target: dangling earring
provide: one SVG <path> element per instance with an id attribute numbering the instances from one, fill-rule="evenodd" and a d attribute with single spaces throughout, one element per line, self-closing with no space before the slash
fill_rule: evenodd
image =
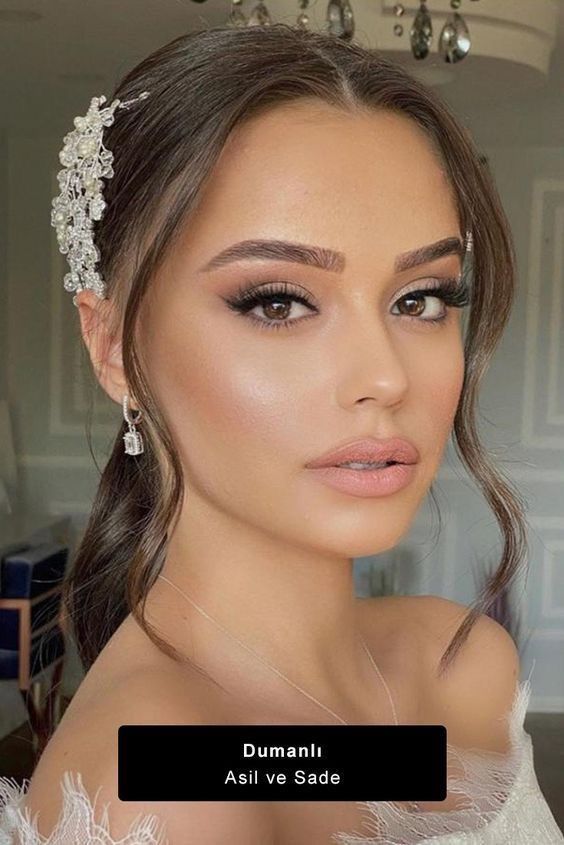
<path id="1" fill-rule="evenodd" d="M 129 426 L 129 432 L 126 432 L 123 438 L 125 446 L 125 454 L 135 455 L 143 453 L 144 449 L 141 433 L 136 430 L 135 425 L 140 422 L 142 415 L 141 409 L 138 411 L 138 415 L 136 419 L 130 419 L 128 412 L 128 395 L 124 393 L 123 400 L 123 415 L 125 420 Z"/>

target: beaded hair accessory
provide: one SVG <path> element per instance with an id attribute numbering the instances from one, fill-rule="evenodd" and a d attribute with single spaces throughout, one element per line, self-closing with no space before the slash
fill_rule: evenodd
<path id="1" fill-rule="evenodd" d="M 93 240 L 93 221 L 101 220 L 106 204 L 103 198 L 103 178 L 110 178 L 115 174 L 112 167 L 113 153 L 104 146 L 102 138 L 104 127 L 113 124 L 116 108 L 127 108 L 150 95 L 146 90 L 137 97 L 124 102 L 116 98 L 108 107 L 100 108 L 106 101 L 106 96 L 92 97 L 87 115 L 74 117 L 75 129 L 64 137 L 64 145 L 59 154 L 59 159 L 64 168 L 56 175 L 61 190 L 59 195 L 52 200 L 51 224 L 56 230 L 60 252 L 68 255 L 70 270 L 64 277 L 64 288 L 68 291 L 80 291 L 87 287 L 102 299 L 106 297 L 106 284 L 94 266 L 100 259 L 100 253 Z M 78 306 L 75 294 L 73 304 Z"/>

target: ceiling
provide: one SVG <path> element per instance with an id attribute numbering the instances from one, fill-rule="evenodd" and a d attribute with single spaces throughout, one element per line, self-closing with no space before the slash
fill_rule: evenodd
<path id="1" fill-rule="evenodd" d="M 153 50 L 184 32 L 225 24 L 229 9 L 229 0 L 208 0 L 198 3 L 193 0 L 0 0 L 0 95 L 4 107 L 0 114 L 0 126 L 14 132 L 55 131 L 69 130 L 69 115 L 83 114 L 92 95 L 110 92 L 121 75 Z M 477 35 L 469 56 L 456 65 L 445 65 L 436 52 L 437 35 L 442 26 L 437 12 L 450 10 L 447 0 L 427 0 L 429 11 L 437 13 L 436 33 L 430 57 L 417 63 L 408 51 L 407 31 L 417 3 L 404 2 L 408 13 L 401 19 L 406 33 L 400 40 L 393 32 L 392 0 L 351 0 L 357 19 L 357 39 L 399 60 L 415 73 L 446 73 L 452 79 L 439 87 L 444 97 L 463 109 L 507 107 L 508 102 L 533 110 L 539 107 L 539 100 L 562 100 L 564 85 L 564 0 L 463 0 L 460 11 L 467 19 L 472 33 L 471 15 L 476 19 L 473 30 L 480 33 L 480 16 L 494 6 L 506 12 L 512 3 L 520 14 L 525 7 L 530 22 L 542 6 L 558 20 L 551 37 L 535 31 L 535 37 L 549 59 L 546 74 L 525 66 L 518 55 L 510 61 L 480 54 Z M 295 0 L 266 0 L 273 20 L 294 24 L 299 6 Z M 323 26 L 327 0 L 311 0 L 310 15 L 317 29 Z M 255 0 L 245 0 L 243 9 L 248 14 Z M 498 38 L 505 37 L 501 29 Z"/>

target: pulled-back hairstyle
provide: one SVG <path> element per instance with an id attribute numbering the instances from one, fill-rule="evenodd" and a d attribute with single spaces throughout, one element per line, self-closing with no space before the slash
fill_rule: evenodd
<path id="1" fill-rule="evenodd" d="M 149 284 L 191 214 L 233 128 L 277 105 L 312 96 L 352 115 L 386 109 L 410 118 L 426 133 L 450 185 L 463 234 L 469 229 L 473 236 L 471 300 L 464 345 L 465 377 L 454 422 L 455 450 L 477 482 L 494 513 L 504 539 L 499 565 L 478 596 L 441 658 L 440 673 L 448 668 L 480 614 L 485 613 L 515 577 L 527 554 L 524 503 L 479 441 L 475 417 L 479 386 L 508 319 L 514 298 L 515 258 L 511 233 L 494 181 L 467 131 L 437 94 L 410 75 L 404 68 L 373 50 L 320 33 L 276 24 L 244 28 L 218 27 L 182 35 L 151 54 L 125 76 L 109 99 L 129 100 L 147 89 L 151 95 L 127 110 L 117 110 L 114 124 L 104 130 L 104 144 L 114 153 L 114 175 L 103 187 L 107 210 L 93 232 L 101 255 L 99 269 L 115 308 L 115 332 L 121 335 L 124 371 L 131 395 L 143 413 L 145 451 L 135 458 L 124 453 L 122 437 L 127 427 L 124 421 L 101 477 L 87 525 L 65 583 L 64 600 L 84 668 L 88 670 L 114 631 L 130 612 L 160 649 L 174 659 L 192 663 L 157 634 L 144 615 L 146 597 L 165 561 L 167 534 L 177 521 L 184 496 L 182 468 L 170 433 L 147 383 L 135 339 L 136 320 Z"/>

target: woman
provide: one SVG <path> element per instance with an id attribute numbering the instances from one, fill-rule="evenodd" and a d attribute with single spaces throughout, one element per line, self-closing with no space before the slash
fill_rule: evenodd
<path id="1" fill-rule="evenodd" d="M 68 585 L 68 608 L 87 673 L 33 774 L 25 805 L 45 837 L 60 823 L 54 841 L 159 842 L 165 834 L 170 845 L 230 843 L 292 845 L 338 842 L 416 843 L 438 833 L 457 833 L 461 844 L 487 819 L 506 835 L 471 842 L 512 842 L 564 843 L 527 760 L 527 784 L 515 780 L 527 737 L 521 729 L 528 689 L 519 685 L 519 658 L 513 639 L 484 612 L 525 560 L 523 505 L 479 442 L 473 417 L 479 383 L 507 321 L 514 291 L 514 255 L 509 226 L 493 183 L 468 135 L 438 96 L 378 53 L 319 34 L 282 25 L 242 29 L 220 27 L 180 37 L 144 60 L 120 82 L 114 97 L 135 103 L 104 129 L 104 144 L 114 155 L 112 178 L 104 184 L 105 212 L 93 231 L 105 293 L 76 285 L 82 335 L 101 388 L 125 410 L 131 454 L 125 454 L 121 431 L 102 477 Z M 445 724 L 453 775 L 465 765 L 455 749 L 481 748 L 482 774 L 498 759 L 498 793 L 520 798 L 517 811 L 490 792 L 477 802 L 477 785 L 468 778 L 462 796 L 453 781 L 445 802 L 378 802 L 367 807 L 358 802 L 119 802 L 117 790 L 117 728 L 122 724 Z M 468 616 L 466 606 L 435 596 L 355 598 L 351 560 L 392 549 L 407 531 L 439 467 L 451 429 L 464 461 L 482 488 L 504 535 L 499 571 Z M 79 836 L 71 819 L 92 820 L 93 797 L 110 806 L 109 820 Z M 69 772 L 80 773 L 84 791 L 69 779 Z M 465 340 L 461 316 L 469 305 Z"/>

